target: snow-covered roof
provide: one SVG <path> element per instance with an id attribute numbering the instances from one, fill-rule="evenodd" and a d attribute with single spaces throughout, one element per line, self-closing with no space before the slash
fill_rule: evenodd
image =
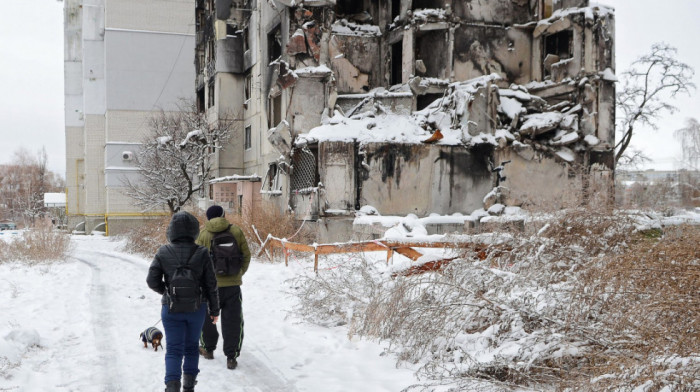
<path id="1" fill-rule="evenodd" d="M 232 182 L 249 181 L 254 182 L 261 181 L 261 177 L 256 174 L 250 175 L 235 175 L 220 177 L 209 180 L 209 184 L 217 183 Z"/>

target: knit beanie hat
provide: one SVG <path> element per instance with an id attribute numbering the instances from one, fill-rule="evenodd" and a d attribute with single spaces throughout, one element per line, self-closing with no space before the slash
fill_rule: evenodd
<path id="1" fill-rule="evenodd" d="M 213 205 L 207 209 L 206 214 L 207 219 L 210 220 L 217 217 L 223 217 L 224 215 L 224 211 L 222 207 L 218 205 Z"/>

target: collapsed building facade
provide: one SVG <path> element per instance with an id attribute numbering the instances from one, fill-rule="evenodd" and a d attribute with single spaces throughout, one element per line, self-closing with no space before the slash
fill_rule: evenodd
<path id="1" fill-rule="evenodd" d="M 228 200 L 230 209 L 271 206 L 290 211 L 316 229 L 319 239 L 326 241 L 352 237 L 355 215 L 367 205 L 382 215 L 461 215 L 494 203 L 514 205 L 558 200 L 573 189 L 583 195 L 591 190 L 613 192 L 615 94 L 614 15 L 611 9 L 589 5 L 588 0 L 379 0 L 201 0 L 197 1 L 196 84 L 198 106 L 213 120 L 233 117 L 238 124 L 231 145 L 216 155 L 217 178 L 209 191 L 216 201 Z"/>

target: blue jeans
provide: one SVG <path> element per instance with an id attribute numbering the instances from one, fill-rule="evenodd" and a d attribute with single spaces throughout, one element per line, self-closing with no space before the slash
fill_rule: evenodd
<path id="1" fill-rule="evenodd" d="M 207 310 L 207 303 L 203 302 L 199 310 L 188 313 L 169 313 L 167 305 L 163 305 L 161 312 L 162 321 L 165 332 L 166 347 L 165 362 L 165 383 L 175 380 L 179 381 L 183 373 L 196 376 L 199 372 L 198 366 L 199 360 L 199 340 Z"/>

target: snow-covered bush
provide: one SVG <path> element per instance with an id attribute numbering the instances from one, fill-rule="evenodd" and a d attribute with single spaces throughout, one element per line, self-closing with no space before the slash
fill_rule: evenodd
<path id="1" fill-rule="evenodd" d="M 438 272 L 393 277 L 363 260 L 350 260 L 337 269 L 301 279 L 296 285 L 299 289 L 301 313 L 311 320 L 335 323 L 350 322 L 352 333 L 388 341 L 400 360 L 422 364 L 420 372 L 428 382 L 408 389 L 429 390 L 436 384 L 452 385 L 459 390 L 469 390 L 478 382 L 490 382 L 496 390 L 527 387 L 537 390 L 624 390 L 644 386 L 658 390 L 680 390 L 700 387 L 700 309 L 697 289 L 700 285 L 700 259 L 696 244 L 700 242 L 700 229 L 696 227 L 668 228 L 661 239 L 634 231 L 634 225 L 626 217 L 608 215 L 590 210 L 572 210 L 557 215 L 535 231 L 513 236 L 510 242 L 492 245 L 484 252 L 468 252 Z"/>

